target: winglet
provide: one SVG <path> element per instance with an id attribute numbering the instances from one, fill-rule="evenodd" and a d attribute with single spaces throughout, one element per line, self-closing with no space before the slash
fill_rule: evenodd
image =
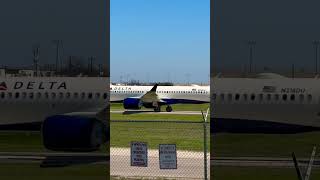
<path id="1" fill-rule="evenodd" d="M 158 84 L 159 83 L 155 84 L 151 90 L 149 91 L 152 92 L 156 92 L 156 91 Z"/>

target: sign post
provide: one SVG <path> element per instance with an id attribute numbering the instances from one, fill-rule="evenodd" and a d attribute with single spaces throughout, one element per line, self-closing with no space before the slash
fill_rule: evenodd
<path id="1" fill-rule="evenodd" d="M 174 144 L 159 144 L 159 159 L 160 169 L 177 169 L 177 158 L 176 145 Z"/>
<path id="2" fill-rule="evenodd" d="M 131 166 L 146 167 L 148 166 L 148 160 L 147 143 L 143 142 L 131 142 Z"/>

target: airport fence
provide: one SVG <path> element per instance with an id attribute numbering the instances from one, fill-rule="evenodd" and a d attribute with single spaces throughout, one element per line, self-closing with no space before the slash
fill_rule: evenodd
<path id="1" fill-rule="evenodd" d="M 110 173 L 113 178 L 131 178 L 136 177 L 150 179 L 164 178 L 167 179 L 208 179 L 209 177 L 210 147 L 209 143 L 210 141 L 209 123 L 199 119 L 199 121 L 187 121 L 167 120 L 163 121 L 159 120 L 111 120 L 110 125 L 111 132 L 110 147 Z"/>

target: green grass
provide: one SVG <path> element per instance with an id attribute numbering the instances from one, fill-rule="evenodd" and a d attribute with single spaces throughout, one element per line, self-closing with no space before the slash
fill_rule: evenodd
<path id="1" fill-rule="evenodd" d="M 40 152 L 49 151 L 44 148 L 41 137 L 41 133 L 39 132 L 31 131 L 33 132 L 19 131 L 11 131 L 13 132 L 7 131 L 0 131 L 0 152 L 29 152 L 27 151 L 36 152 Z M 108 153 L 109 149 L 107 145 L 105 145 L 97 152 L 104 152 Z"/>
<path id="2" fill-rule="evenodd" d="M 207 103 L 203 104 L 176 104 L 172 105 L 173 110 L 176 111 L 201 111 L 201 110 L 205 111 L 210 107 L 210 103 Z M 124 110 L 123 105 L 122 103 L 111 103 L 110 110 Z M 151 109 L 142 108 L 142 110 L 149 110 Z M 165 110 L 165 106 L 162 107 L 163 111 Z"/>
<path id="3" fill-rule="evenodd" d="M 120 113 L 111 113 L 110 118 L 112 120 L 156 120 L 175 121 L 183 121 L 200 122 L 204 120 L 202 120 L 202 116 L 201 114 L 197 115 L 188 115 L 170 114 L 148 114 L 142 113 L 136 114 L 124 115 Z M 210 118 L 207 119 L 210 120 Z"/>
<path id="4" fill-rule="evenodd" d="M 298 179 L 294 168 L 279 168 L 257 167 L 223 167 L 219 166 L 217 167 L 211 167 L 211 175 L 212 173 L 211 179 L 224 180 L 277 180 L 293 180 Z M 314 168 L 312 171 L 311 175 L 310 180 L 320 179 L 320 173 L 319 169 Z"/>
<path id="5" fill-rule="evenodd" d="M 130 148 L 130 141 L 142 141 L 148 143 L 149 148 L 153 149 L 157 149 L 159 144 L 163 143 L 168 144 L 177 144 L 177 150 L 201 151 L 203 148 L 203 128 L 202 124 L 180 123 L 179 124 L 173 123 L 160 123 L 154 122 L 150 123 L 134 122 L 129 123 L 127 122 L 111 122 L 111 138 L 110 143 L 111 147 L 125 147 Z M 208 144 L 208 151 L 210 146 Z"/>
<path id="6" fill-rule="evenodd" d="M 312 132 L 308 133 L 288 134 L 233 134 L 223 133 L 219 134 L 211 135 L 211 151 L 214 155 L 218 157 L 225 156 L 255 156 L 278 157 L 291 157 L 291 153 L 294 151 L 298 158 L 305 157 L 310 157 L 311 152 L 314 145 L 317 145 L 319 148 L 319 142 L 320 132 Z"/>
<path id="7" fill-rule="evenodd" d="M 86 165 L 76 165 L 67 167 L 49 168 L 40 168 L 38 163 L 33 163 L 29 164 L 21 163 L 10 163 L 3 164 L 3 162 L 0 166 L 0 175 L 1 179 L 8 180 L 66 180 L 74 179 L 79 180 L 104 180 L 109 179 L 109 168 L 105 165 L 101 164 L 101 165 L 96 164 Z"/>
<path id="8" fill-rule="evenodd" d="M 190 122 L 202 122 L 202 115 L 188 115 L 166 114 L 151 114 L 141 113 L 135 114 L 125 115 L 118 113 L 111 113 L 111 120 L 110 124 L 111 134 L 111 138 L 110 143 L 111 147 L 123 147 L 130 148 L 130 141 L 142 141 L 148 143 L 149 148 L 153 149 L 157 149 L 159 144 L 167 143 L 177 144 L 177 150 L 202 151 L 203 149 L 203 125 L 199 123 L 192 123 Z M 176 105 L 181 109 L 188 110 L 201 109 L 205 109 L 210 104 L 202 105 Z M 154 122 L 138 122 L 143 120 L 158 121 L 158 120 L 167 121 L 186 121 L 190 123 Z M 115 122 L 112 120 L 129 120 L 135 122 Z M 119 107 L 119 103 L 117 104 L 113 104 L 114 106 Z M 208 151 L 210 147 L 208 144 Z M 208 125 L 208 131 L 209 129 L 209 123 Z M 208 138 L 209 140 L 209 133 Z"/>

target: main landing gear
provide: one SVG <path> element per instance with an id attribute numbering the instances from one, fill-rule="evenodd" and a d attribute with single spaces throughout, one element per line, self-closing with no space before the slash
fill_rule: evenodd
<path id="1" fill-rule="evenodd" d="M 172 110 L 173 110 L 171 106 L 167 106 L 166 108 L 166 112 L 172 112 Z"/>
<path id="2" fill-rule="evenodd" d="M 172 106 L 168 105 L 166 108 L 166 112 L 172 112 L 173 109 Z M 154 107 L 154 112 L 161 112 L 161 106 L 156 106 L 158 107 Z"/>

